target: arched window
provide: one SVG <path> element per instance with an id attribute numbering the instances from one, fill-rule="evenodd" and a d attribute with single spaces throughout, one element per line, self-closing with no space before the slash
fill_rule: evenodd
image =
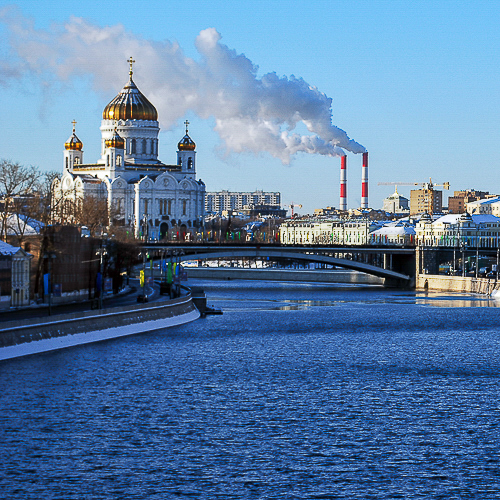
<path id="1" fill-rule="evenodd" d="M 109 166 L 110 164 L 110 156 L 108 153 L 106 161 L 107 162 L 106 165 Z"/>
<path id="2" fill-rule="evenodd" d="M 116 158 L 116 166 L 121 166 L 122 161 L 122 157 L 121 155 L 117 155 Z"/>
<path id="3" fill-rule="evenodd" d="M 193 166 L 193 161 L 192 157 L 189 157 L 188 160 L 188 167 L 190 170 Z"/>
<path id="4" fill-rule="evenodd" d="M 141 146 L 142 148 L 141 152 L 142 154 L 146 154 L 146 150 L 147 144 L 146 139 L 143 139 L 142 142 L 142 146 Z"/>
<path id="5" fill-rule="evenodd" d="M 74 165 L 76 165 L 80 164 L 80 159 L 79 157 L 75 157 L 74 160 Z"/>
<path id="6" fill-rule="evenodd" d="M 70 158 L 66 157 L 66 169 L 70 168 L 69 167 L 69 159 Z"/>
<path id="7" fill-rule="evenodd" d="M 136 139 L 132 139 L 131 141 L 130 154 L 136 154 Z"/>

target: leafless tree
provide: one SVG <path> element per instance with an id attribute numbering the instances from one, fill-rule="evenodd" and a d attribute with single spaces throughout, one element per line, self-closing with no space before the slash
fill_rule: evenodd
<path id="1" fill-rule="evenodd" d="M 18 210 L 22 203 L 22 199 L 32 195 L 35 187 L 39 181 L 40 176 L 40 172 L 38 168 L 34 166 L 24 166 L 16 162 L 10 160 L 0 159 L 0 195 L 3 200 L 3 209 L 0 214 L 1 221 L 0 236 L 0 240 L 7 241 L 8 226 L 7 222 L 9 218 L 14 212 L 14 210 Z"/>

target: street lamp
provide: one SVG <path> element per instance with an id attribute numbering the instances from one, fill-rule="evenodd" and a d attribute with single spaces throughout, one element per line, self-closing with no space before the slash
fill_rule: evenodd
<path id="1" fill-rule="evenodd" d="M 43 258 L 48 260 L 48 275 L 47 280 L 48 302 L 48 311 L 49 317 L 52 313 L 51 305 L 52 287 L 52 259 L 56 259 L 56 254 L 53 252 L 47 252 L 43 254 Z"/>
<path id="2" fill-rule="evenodd" d="M 105 247 L 101 247 L 96 251 L 96 255 L 99 256 L 100 260 L 100 274 L 101 280 L 99 294 L 99 309 L 103 309 L 103 296 L 104 286 L 103 265 L 103 261 L 104 257 L 108 255 L 107 251 Z"/>

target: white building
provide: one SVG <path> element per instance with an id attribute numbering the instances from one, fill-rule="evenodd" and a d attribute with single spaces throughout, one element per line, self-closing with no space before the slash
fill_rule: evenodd
<path id="1" fill-rule="evenodd" d="M 328 221 L 298 221 L 286 222 L 280 226 L 280 240 L 282 244 L 314 244 L 337 245 L 365 245 L 370 243 L 370 233 L 378 227 L 374 222 L 367 219 L 339 219 Z"/>
<path id="2" fill-rule="evenodd" d="M 470 214 L 488 214 L 496 216 L 500 216 L 500 197 L 492 197 L 488 198 L 474 201 L 466 204 L 466 211 Z"/>
<path id="3" fill-rule="evenodd" d="M 471 215 L 467 213 L 465 214 L 449 214 L 438 218 L 434 220 L 428 215 L 424 215 L 416 225 L 415 229 L 416 235 L 416 244 L 423 246 L 444 246 L 455 247 L 466 246 L 470 248 L 495 247 L 499 247 L 500 231 L 500 218 L 489 214 L 483 214 Z"/>
<path id="4" fill-rule="evenodd" d="M 413 245 L 415 240 L 415 226 L 407 220 L 400 220 L 396 221 L 390 222 L 375 230 L 370 235 L 370 243 L 378 245 Z"/>
<path id="5" fill-rule="evenodd" d="M 207 212 L 218 213 L 231 210 L 240 210 L 246 207 L 263 205 L 281 207 L 281 196 L 279 192 L 267 192 L 260 190 L 252 192 L 232 192 L 225 190 L 218 192 L 207 192 L 205 200 L 205 208 Z"/>
<path id="6" fill-rule="evenodd" d="M 409 213 L 409 200 L 401 195 L 397 191 L 397 185 L 395 191 L 395 192 L 383 200 L 383 210 L 388 213 L 401 214 Z"/>
<path id="7" fill-rule="evenodd" d="M 88 196 L 106 197 L 110 211 L 113 215 L 114 223 L 130 227 L 136 236 L 154 240 L 178 234 L 182 237 L 197 230 L 202 225 L 205 202 L 205 184 L 196 178 L 196 146 L 189 135 L 186 121 L 186 134 L 178 144 L 177 162 L 170 165 L 162 163 L 158 158 L 158 135 L 160 131 L 157 110 L 139 90 L 132 79 L 132 59 L 130 59 L 129 81 L 120 92 L 104 109 L 101 124 L 101 158 L 91 165 L 83 162 L 83 144 L 76 135 L 73 121 L 73 133 L 65 144 L 64 161 L 64 172 L 61 179 L 54 182 L 54 195 L 72 203 Z"/>
<path id="8" fill-rule="evenodd" d="M 0 300 L 10 295 L 10 304 L 14 307 L 29 305 L 30 301 L 30 271 L 32 255 L 28 253 L 20 247 L 14 247 L 0 240 L 0 278 Z"/>

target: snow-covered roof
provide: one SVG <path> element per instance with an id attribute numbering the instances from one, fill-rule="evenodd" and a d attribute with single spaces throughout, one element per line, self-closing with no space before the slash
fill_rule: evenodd
<path id="1" fill-rule="evenodd" d="M 491 223 L 500 223 L 500 218 L 496 216 L 489 214 L 472 214 L 471 216 L 474 224 Z M 457 224 L 462 216 L 462 214 L 448 214 L 441 217 L 434 221 L 433 224 Z"/>
<path id="2" fill-rule="evenodd" d="M 477 204 L 484 205 L 496 203 L 500 202 L 500 197 L 496 197 L 494 198 L 490 198 L 479 200 L 472 202 L 468 202 L 471 204 Z"/>
<path id="3" fill-rule="evenodd" d="M 390 235 L 394 236 L 399 235 L 403 236 L 406 235 L 415 235 L 415 230 L 414 226 L 403 224 L 391 224 L 386 225 L 375 231 L 371 234 L 378 235 Z"/>
<path id="4" fill-rule="evenodd" d="M 15 247 L 5 242 L 1 241 L 0 242 L 0 255 L 5 256 L 13 255 L 17 253 L 19 250 L 23 250 L 19 247 Z"/>
<path id="5" fill-rule="evenodd" d="M 16 235 L 21 232 L 25 235 L 39 234 L 44 225 L 42 222 L 36 220 L 26 216 L 22 214 L 13 214 L 8 217 L 6 221 L 7 227 L 7 235 Z M 2 223 L 0 221 L 0 227 L 2 227 Z"/>

